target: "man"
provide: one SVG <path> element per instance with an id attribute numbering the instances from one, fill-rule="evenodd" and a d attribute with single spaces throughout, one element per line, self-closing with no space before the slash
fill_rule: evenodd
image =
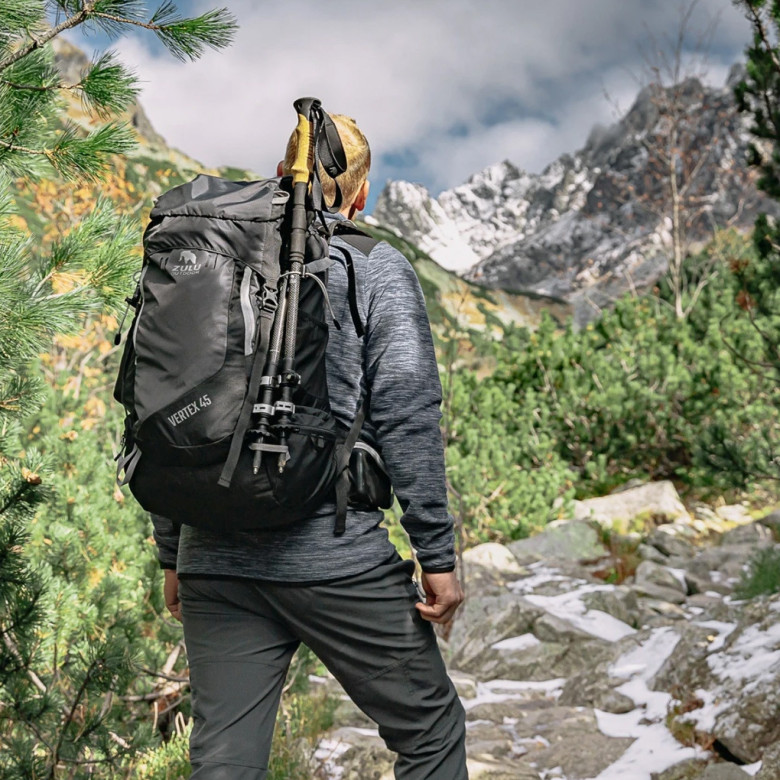
<path id="1" fill-rule="evenodd" d="M 165 601 L 173 616 L 183 621 L 190 670 L 194 723 L 191 744 L 192 780 L 260 780 L 265 779 L 275 718 L 288 665 L 300 641 L 309 646 L 336 677 L 356 704 L 375 720 L 388 747 L 397 752 L 396 777 L 405 780 L 462 780 L 466 778 L 464 713 L 442 661 L 431 624 L 449 622 L 463 597 L 456 575 L 452 521 L 447 511 L 443 448 L 439 429 L 441 392 L 430 328 L 419 283 L 407 259 L 384 241 L 365 254 L 336 237 L 332 245 L 346 247 L 355 264 L 359 314 L 367 332 L 361 340 L 350 325 L 346 267 L 338 263 L 329 271 L 328 290 L 335 315 L 345 326 L 330 332 L 326 358 L 329 395 L 334 416 L 348 428 L 359 407 L 364 389 L 370 391 L 370 404 L 362 435 L 380 449 L 404 514 L 401 520 L 420 561 L 425 600 L 420 600 L 412 578 L 413 562 L 401 560 L 382 525 L 382 511 L 349 511 L 344 535 L 334 535 L 335 506 L 328 502 L 313 516 L 282 531 L 215 535 L 184 525 L 180 532 L 167 520 L 154 516 L 156 539 L 165 576 Z M 338 178 L 344 206 L 332 219 L 349 219 L 366 206 L 370 147 L 352 119 L 333 115 L 347 155 L 348 170 Z M 278 175 L 289 172 L 297 150 L 294 133 Z M 324 195 L 331 203 L 335 193 L 334 181 L 321 171 Z"/>

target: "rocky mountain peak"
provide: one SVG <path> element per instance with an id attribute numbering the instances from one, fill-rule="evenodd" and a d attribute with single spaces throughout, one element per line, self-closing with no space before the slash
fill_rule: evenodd
<path id="1" fill-rule="evenodd" d="M 55 37 L 52 42 L 53 49 L 55 54 L 55 64 L 67 84 L 74 84 L 79 82 L 88 68 L 90 63 L 89 59 L 83 51 L 68 41 L 60 37 Z M 151 144 L 165 147 L 165 140 L 155 130 L 140 103 L 136 101 L 128 112 L 127 119 L 144 139 Z"/>
<path id="2" fill-rule="evenodd" d="M 629 111 L 615 124 L 593 126 L 582 149 L 561 155 L 538 174 L 528 172 L 509 161 L 499 162 L 473 175 L 467 182 L 433 197 L 422 186 L 391 181 L 377 202 L 373 217 L 409 241 L 419 245 L 442 265 L 486 286 L 553 296 L 573 304 L 578 321 L 585 322 L 625 291 L 650 287 L 666 271 L 669 241 L 669 187 L 659 166 L 670 121 L 677 121 L 682 166 L 695 173 L 688 189 L 691 199 L 698 198 L 698 216 L 691 219 L 688 236 L 692 246 L 707 239 L 716 225 L 750 229 L 759 211 L 777 213 L 777 205 L 755 189 L 755 174 L 745 163 L 750 120 L 736 111 L 732 89 L 744 72 L 744 66 L 736 64 L 723 87 L 708 86 L 694 76 L 668 88 L 650 84 L 639 91 Z"/>

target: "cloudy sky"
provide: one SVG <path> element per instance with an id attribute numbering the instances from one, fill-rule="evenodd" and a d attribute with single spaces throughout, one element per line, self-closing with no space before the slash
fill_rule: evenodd
<path id="1" fill-rule="evenodd" d="M 630 106 L 656 50 L 668 50 L 680 26 L 679 0 L 347 0 L 179 0 L 178 7 L 188 15 L 225 5 L 236 16 L 240 27 L 233 46 L 223 52 L 209 53 L 195 63 L 180 63 L 164 51 L 150 34 L 131 34 L 109 43 L 142 80 L 141 101 L 155 128 L 172 144 L 208 165 L 237 165 L 271 176 L 295 122 L 292 101 L 303 94 L 320 97 L 326 110 L 353 115 L 368 136 L 374 153 L 372 202 L 387 179 L 401 178 L 424 183 L 434 194 L 458 184 L 486 166 L 504 159 L 537 173 L 561 153 L 582 147 L 594 123 L 609 124 Z M 750 36 L 749 24 L 729 0 L 699 0 L 691 19 L 685 56 L 687 68 L 702 68 L 694 54 L 703 32 L 714 27 L 707 50 L 706 81 L 722 86 L 731 64 L 740 59 Z M 106 38 L 75 33 L 70 38 L 89 53 L 107 47 Z"/>

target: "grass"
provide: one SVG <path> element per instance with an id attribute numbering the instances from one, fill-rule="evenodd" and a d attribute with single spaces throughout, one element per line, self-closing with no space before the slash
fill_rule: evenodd
<path id="1" fill-rule="evenodd" d="M 780 593 L 780 547 L 771 547 L 758 550 L 751 558 L 735 590 L 735 595 L 741 599 L 751 599 L 761 595 Z"/>

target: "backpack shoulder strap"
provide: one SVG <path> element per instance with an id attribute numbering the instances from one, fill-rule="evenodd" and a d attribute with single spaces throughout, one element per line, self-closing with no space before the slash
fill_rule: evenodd
<path id="1" fill-rule="evenodd" d="M 331 235 L 337 236 L 365 255 L 368 256 L 373 249 L 380 241 L 361 230 L 349 220 L 337 220 L 333 226 Z"/>
<path id="2" fill-rule="evenodd" d="M 380 241 L 370 236 L 355 226 L 350 220 L 337 220 L 331 229 L 331 236 L 337 236 L 343 241 L 363 254 L 367 256 Z M 348 279 L 348 299 L 351 317 L 358 337 L 363 337 L 365 329 L 360 317 L 357 301 L 357 285 L 353 259 L 349 251 L 339 246 L 333 246 L 343 255 Z"/>

